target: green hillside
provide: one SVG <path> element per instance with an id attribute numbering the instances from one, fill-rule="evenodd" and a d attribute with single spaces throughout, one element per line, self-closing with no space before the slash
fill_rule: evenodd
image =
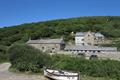
<path id="1" fill-rule="evenodd" d="M 66 41 L 70 40 L 71 38 L 70 34 L 73 30 L 73 32 L 84 31 L 89 31 L 100 32 L 106 36 L 108 38 L 119 38 L 120 36 L 120 16 L 97 16 L 95 17 L 85 17 L 73 18 L 57 20 L 46 21 L 44 22 L 31 23 L 23 24 L 15 26 L 0 28 L 0 52 L 5 52 L 7 48 L 6 47 L 11 45 L 12 44 L 16 42 L 20 42 L 24 43 L 25 42 L 30 38 L 34 39 L 45 38 L 53 38 L 64 37 Z"/>
<path id="2" fill-rule="evenodd" d="M 32 23 L 19 25 L 18 26 L 14 26 L 2 28 L 0 30 L 0 43 L 1 45 L 5 45 L 8 46 L 17 41 L 27 41 L 30 36 L 33 39 L 37 39 L 43 37 L 41 38 L 45 37 L 49 37 L 53 38 L 63 36 L 68 36 L 70 32 L 86 31 L 90 30 L 91 31 L 104 33 L 103 34 L 108 37 L 112 37 L 117 38 L 115 37 L 120 37 L 120 16 L 113 16 L 115 17 L 109 16 L 104 17 L 100 16 L 102 17 L 87 17 L 73 18 L 67 19 L 55 20 L 43 22 Z"/>

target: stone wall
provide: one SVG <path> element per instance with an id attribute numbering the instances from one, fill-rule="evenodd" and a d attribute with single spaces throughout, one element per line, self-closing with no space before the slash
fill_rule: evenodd
<path id="1" fill-rule="evenodd" d="M 93 34 L 90 33 L 92 32 L 88 32 L 84 37 L 84 41 L 89 45 L 94 45 L 94 38 L 95 38 Z"/>
<path id="2" fill-rule="evenodd" d="M 28 44 L 38 49 L 44 51 L 42 52 L 47 52 L 45 51 L 50 52 L 56 52 L 60 50 L 61 49 L 61 45 L 59 44 Z"/>
<path id="3" fill-rule="evenodd" d="M 99 58 L 97 59 L 103 59 L 104 60 L 105 59 L 116 60 L 120 61 L 120 52 L 103 52 L 101 53 L 84 53 L 86 59 L 91 59 L 89 58 L 93 55 L 95 55 Z M 77 53 L 65 51 L 63 52 L 64 51 L 60 52 L 59 53 L 59 54 L 63 54 L 74 55 L 78 57 L 82 55 L 78 55 Z"/>
<path id="4" fill-rule="evenodd" d="M 89 59 L 91 55 L 98 55 L 96 56 L 100 59 L 107 59 L 116 60 L 120 61 L 120 52 L 104 52 L 100 53 L 94 53 L 96 54 L 90 53 L 85 53 L 87 59 L 89 56 Z"/>

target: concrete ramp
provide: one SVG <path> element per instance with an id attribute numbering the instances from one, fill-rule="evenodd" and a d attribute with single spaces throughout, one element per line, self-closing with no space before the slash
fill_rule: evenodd
<path id="1" fill-rule="evenodd" d="M 8 70 L 11 65 L 10 63 L 2 63 L 4 64 L 0 64 L 0 72 L 7 71 L 8 71 Z"/>

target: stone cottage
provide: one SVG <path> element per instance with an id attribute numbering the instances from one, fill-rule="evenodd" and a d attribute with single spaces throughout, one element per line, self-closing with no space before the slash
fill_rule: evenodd
<path id="1" fill-rule="evenodd" d="M 95 42 L 100 42 L 104 40 L 104 35 L 98 32 L 96 33 L 92 32 L 88 31 L 90 32 L 77 32 L 75 36 L 75 44 L 78 45 L 94 45 Z"/>
<path id="2" fill-rule="evenodd" d="M 30 40 L 26 43 L 44 52 L 52 52 L 50 53 L 61 51 L 59 50 L 64 50 L 65 44 L 63 39 L 41 39 L 37 40 Z"/>

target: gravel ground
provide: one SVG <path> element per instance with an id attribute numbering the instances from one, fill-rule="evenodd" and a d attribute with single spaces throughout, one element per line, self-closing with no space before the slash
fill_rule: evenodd
<path id="1" fill-rule="evenodd" d="M 8 70 L 11 65 L 10 63 L 2 63 L 4 64 L 0 64 L 0 80 L 49 80 L 47 79 L 43 76 L 39 75 L 31 75 L 19 74 L 13 73 L 8 71 Z"/>

